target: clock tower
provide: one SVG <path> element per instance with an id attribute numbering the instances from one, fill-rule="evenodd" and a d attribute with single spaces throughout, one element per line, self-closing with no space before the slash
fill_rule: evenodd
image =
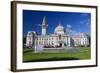
<path id="1" fill-rule="evenodd" d="M 46 20 L 44 15 L 42 25 L 42 35 L 46 35 Z"/>

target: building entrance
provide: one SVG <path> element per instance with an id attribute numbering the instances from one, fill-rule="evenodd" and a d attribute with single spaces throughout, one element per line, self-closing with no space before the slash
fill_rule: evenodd
<path id="1" fill-rule="evenodd" d="M 63 41 L 59 41 L 57 42 L 59 47 L 62 47 L 67 46 L 65 42 Z"/>

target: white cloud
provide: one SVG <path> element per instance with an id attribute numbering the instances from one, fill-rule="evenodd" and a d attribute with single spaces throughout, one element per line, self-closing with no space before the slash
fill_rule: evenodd
<path id="1" fill-rule="evenodd" d="M 67 23 L 67 28 L 71 28 L 72 26 L 68 24 Z"/>
<path id="2" fill-rule="evenodd" d="M 40 24 L 38 24 L 38 26 L 43 26 Z"/>
<path id="3" fill-rule="evenodd" d="M 90 27 L 91 24 L 90 19 L 86 19 L 88 20 L 80 21 L 79 23 L 80 25 L 84 25 L 88 27 Z"/>
<path id="4" fill-rule="evenodd" d="M 83 24 L 84 24 L 84 21 L 81 21 L 78 23 Z"/>
<path id="5" fill-rule="evenodd" d="M 66 33 L 71 36 L 75 36 L 79 33 L 77 31 L 70 29 L 66 28 Z"/>
<path id="6" fill-rule="evenodd" d="M 91 23 L 89 18 L 86 23 L 87 26 L 90 26 L 90 22 Z"/>

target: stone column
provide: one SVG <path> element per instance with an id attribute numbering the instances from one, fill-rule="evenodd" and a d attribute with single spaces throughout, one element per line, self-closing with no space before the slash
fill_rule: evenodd
<path id="1" fill-rule="evenodd" d="M 68 46 L 70 47 L 71 46 L 70 37 L 68 37 Z"/>

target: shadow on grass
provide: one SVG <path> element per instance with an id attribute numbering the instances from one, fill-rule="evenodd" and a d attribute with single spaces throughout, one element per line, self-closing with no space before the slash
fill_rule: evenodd
<path id="1" fill-rule="evenodd" d="M 33 60 L 23 61 L 24 62 L 37 62 L 50 61 L 60 61 L 67 60 L 65 61 L 70 60 L 80 60 L 77 58 L 72 57 L 62 58 L 58 58 L 54 57 L 54 58 L 42 59 L 38 59 L 34 60 L 33 58 Z"/>

